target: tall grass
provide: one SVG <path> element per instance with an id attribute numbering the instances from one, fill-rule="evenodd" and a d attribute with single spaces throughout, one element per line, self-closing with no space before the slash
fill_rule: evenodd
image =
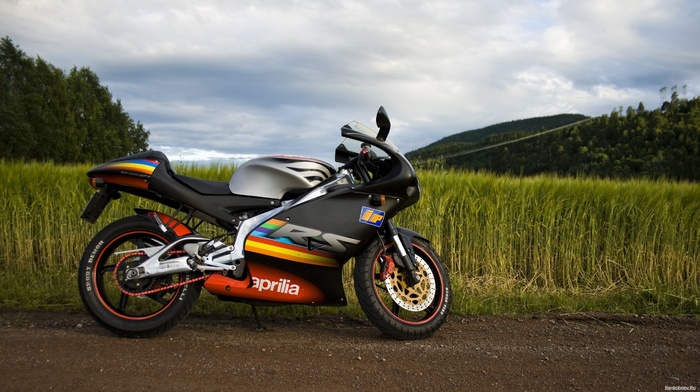
<path id="1" fill-rule="evenodd" d="M 654 313 L 700 313 L 700 185 L 657 181 L 618 181 L 545 177 L 518 178 L 476 173 L 431 170 L 420 172 L 424 196 L 418 204 L 396 217 L 397 224 L 416 230 L 431 240 L 451 271 L 455 296 L 454 310 L 459 313 L 508 313 L 552 310 L 565 311 L 591 310 Z M 76 285 L 77 263 L 87 243 L 100 228 L 118 218 L 132 214 L 132 207 L 167 209 L 130 195 L 111 203 L 96 225 L 87 224 L 78 217 L 94 191 L 87 185 L 85 173 L 90 165 L 65 166 L 0 162 L 0 215 L 0 307 L 55 307 L 74 310 L 81 308 Z M 227 180 L 234 168 L 225 164 L 208 166 L 178 165 L 178 172 L 203 178 Z M 218 312 L 223 306 L 204 296 L 198 311 L 205 313 Z"/>
<path id="2" fill-rule="evenodd" d="M 598 310 L 622 310 L 652 312 L 698 312 L 700 288 L 700 185 L 654 181 L 617 181 L 593 179 L 554 178 L 546 176 L 517 178 L 478 173 L 430 171 L 420 173 L 425 196 L 417 206 L 396 219 L 402 224 L 415 229 L 430 238 L 454 275 L 474 293 L 484 296 L 489 285 L 503 296 L 505 286 L 513 298 L 530 293 L 551 299 L 560 297 L 606 299 L 612 302 L 595 305 Z M 567 310 L 575 310 L 576 303 L 569 303 Z"/>
<path id="3" fill-rule="evenodd" d="M 89 225 L 80 224 L 78 205 L 84 204 L 91 193 L 89 187 L 85 186 L 85 172 L 89 166 L 57 166 L 36 163 L 26 164 L 1 162 L 0 167 L 1 184 L 0 195 L 0 268 L 2 272 L 0 278 L 0 300 L 7 305 L 52 305 L 67 301 L 72 303 L 77 292 L 67 281 L 67 277 L 75 273 L 77 254 L 86 244 L 85 239 L 91 237 L 97 231 Z"/>

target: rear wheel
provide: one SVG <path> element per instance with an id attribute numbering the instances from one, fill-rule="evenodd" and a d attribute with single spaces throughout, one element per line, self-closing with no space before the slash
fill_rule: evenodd
<path id="1" fill-rule="evenodd" d="M 96 235 L 86 249 L 81 259 L 78 276 L 78 283 L 82 302 L 97 322 L 114 333 L 129 337 L 151 337 L 163 333 L 177 324 L 187 316 L 194 306 L 201 291 L 201 282 L 184 283 L 196 278 L 194 273 L 185 273 L 135 280 L 126 280 L 125 271 L 145 261 L 149 257 L 140 249 L 166 245 L 177 238 L 171 232 L 163 233 L 155 223 L 141 216 L 134 216 L 118 220 L 107 226 Z"/>
<path id="2" fill-rule="evenodd" d="M 404 340 L 425 338 L 437 331 L 447 318 L 451 301 L 450 283 L 447 270 L 437 253 L 427 241 L 414 237 L 411 244 L 415 253 L 416 272 L 420 278 L 419 282 L 411 288 L 406 282 L 406 270 L 395 263 L 392 256 L 395 252 L 393 244 L 377 240 L 368 246 L 364 252 L 356 259 L 356 265 L 354 273 L 355 289 L 360 305 L 372 323 L 381 330 L 394 338 Z"/>

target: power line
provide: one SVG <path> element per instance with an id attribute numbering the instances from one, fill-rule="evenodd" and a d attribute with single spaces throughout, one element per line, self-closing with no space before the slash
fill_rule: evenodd
<path id="1" fill-rule="evenodd" d="M 478 148 L 471 150 L 466 151 L 445 156 L 441 156 L 439 159 L 448 159 L 478 152 L 494 148 L 528 139 L 541 136 L 547 134 L 579 125 L 590 121 L 594 119 L 594 116 L 586 119 L 552 129 L 540 132 L 540 133 L 525 136 L 520 138 L 507 141 L 488 146 Z M 432 158 L 437 159 L 439 158 Z"/>

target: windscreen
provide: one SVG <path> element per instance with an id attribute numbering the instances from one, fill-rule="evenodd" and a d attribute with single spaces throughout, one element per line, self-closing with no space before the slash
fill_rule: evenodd
<path id="1" fill-rule="evenodd" d="M 345 125 L 355 131 L 371 137 L 372 140 L 376 142 L 377 145 L 370 145 L 370 150 L 375 157 L 382 158 L 388 157 L 388 154 L 380 148 L 376 146 L 384 144 L 384 148 L 388 147 L 398 152 L 398 148 L 389 141 L 381 142 L 376 140 L 377 131 L 356 121 L 353 121 Z M 354 156 L 359 154 L 362 149 L 363 145 L 369 144 L 367 142 L 355 140 L 350 138 L 345 138 L 342 143 L 338 146 L 337 151 L 347 152 L 349 156 Z"/>

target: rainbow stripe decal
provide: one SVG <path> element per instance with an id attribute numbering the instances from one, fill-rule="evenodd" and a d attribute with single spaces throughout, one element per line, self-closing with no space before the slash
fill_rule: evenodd
<path id="1" fill-rule="evenodd" d="M 331 253 L 315 250 L 310 250 L 305 246 L 294 243 L 290 238 L 272 238 L 268 236 L 287 224 L 286 222 L 276 219 L 271 219 L 264 223 L 253 231 L 248 237 L 245 244 L 245 251 L 252 252 L 292 261 L 308 264 L 330 267 L 339 267 L 341 264 L 335 259 Z"/>
<path id="2" fill-rule="evenodd" d="M 141 177 L 150 177 L 160 163 L 159 161 L 147 159 L 135 159 L 131 160 L 108 163 L 99 168 L 99 170 L 114 171 L 124 174 L 134 175 Z"/>

